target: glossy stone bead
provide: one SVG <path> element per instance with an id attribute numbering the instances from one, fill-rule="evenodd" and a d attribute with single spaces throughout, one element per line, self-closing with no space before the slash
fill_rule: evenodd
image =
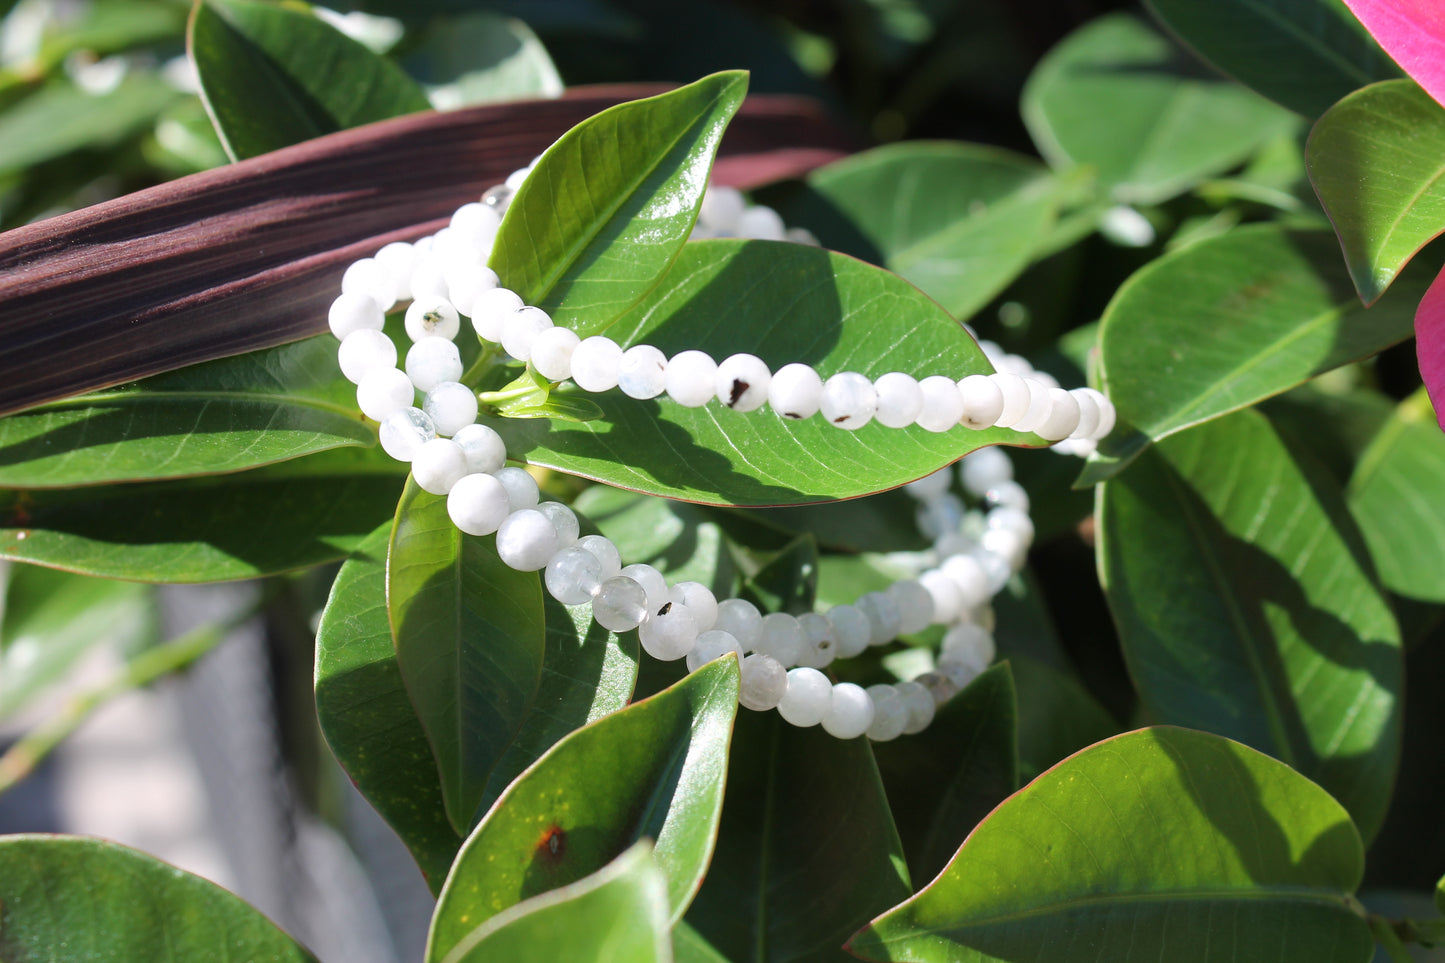
<path id="1" fill-rule="evenodd" d="M 471 389 L 459 382 L 450 381 L 437 384 L 426 394 L 422 408 L 432 418 L 438 433 L 444 436 L 452 436 L 465 427 L 474 423 L 478 413 L 478 399 Z"/>
<path id="2" fill-rule="evenodd" d="M 547 562 L 544 579 L 548 591 L 554 599 L 568 605 L 575 605 L 589 602 L 602 582 L 602 566 L 592 553 L 574 546 L 561 549 Z"/>
<path id="3" fill-rule="evenodd" d="M 820 410 L 826 421 L 833 426 L 847 430 L 856 430 L 864 426 L 873 418 L 877 404 L 877 394 L 871 382 L 860 374 L 853 372 L 842 372 L 831 377 L 824 383 L 820 406 Z"/>
<path id="4" fill-rule="evenodd" d="M 666 390 L 666 356 L 654 346 L 643 344 L 634 346 L 623 352 L 618 368 L 617 385 L 623 393 L 632 398 L 642 400 L 655 398 Z"/>
<path id="5" fill-rule="evenodd" d="M 464 372 L 458 347 L 453 341 L 444 338 L 427 337 L 413 344 L 407 353 L 405 361 L 405 372 L 419 391 L 428 392 L 439 384 L 458 381 Z"/>
<path id="6" fill-rule="evenodd" d="M 390 414 L 380 423 L 378 435 L 381 446 L 386 453 L 397 461 L 410 462 L 420 448 L 436 437 L 436 430 L 431 418 L 420 409 L 412 407 Z"/>
<path id="7" fill-rule="evenodd" d="M 932 623 L 933 613 L 932 597 L 915 578 L 897 581 L 887 589 L 886 593 L 896 604 L 900 617 L 899 632 L 906 635 L 920 632 Z"/>
<path id="8" fill-rule="evenodd" d="M 669 661 L 684 657 L 692 648 L 698 637 L 698 630 L 695 621 L 687 610 L 679 606 L 672 606 L 661 612 L 654 611 L 638 626 L 639 640 L 643 649 L 651 656 L 662 661 Z"/>
<path id="9" fill-rule="evenodd" d="M 558 382 L 569 379 L 572 374 L 571 359 L 576 348 L 580 343 L 579 337 L 569 329 L 555 326 L 541 331 L 533 341 L 531 349 L 531 361 L 534 368 L 541 376 L 551 381 Z"/>
<path id="10" fill-rule="evenodd" d="M 378 367 L 367 373 L 357 385 L 357 396 L 358 406 L 367 417 L 379 422 L 396 412 L 412 406 L 415 398 L 415 388 L 405 374 L 396 368 L 382 368 Z"/>
<path id="11" fill-rule="evenodd" d="M 534 341 L 544 331 L 554 326 L 549 315 L 541 309 L 533 306 L 524 306 L 503 320 L 501 334 L 501 345 L 508 355 L 521 361 L 530 360 Z"/>
<path id="12" fill-rule="evenodd" d="M 466 457 L 469 471 L 491 473 L 500 470 L 505 464 L 506 452 L 504 443 L 498 434 L 488 426 L 477 424 L 469 424 L 460 429 L 452 436 L 454 441 L 461 446 Z"/>
<path id="13" fill-rule="evenodd" d="M 621 632 L 636 628 L 647 615 L 646 596 L 642 586 L 633 579 L 623 576 L 617 576 L 603 581 L 592 600 L 593 619 L 611 632 Z"/>
<path id="14" fill-rule="evenodd" d="M 754 650 L 771 656 L 787 667 L 795 665 L 801 653 L 804 642 L 802 632 L 795 617 L 786 613 L 772 613 L 764 616 L 761 621 L 758 640 Z"/>
<path id="15" fill-rule="evenodd" d="M 555 528 L 547 517 L 535 509 L 524 509 L 510 513 L 498 528 L 496 539 L 496 547 L 499 558 L 508 566 L 519 571 L 536 571 L 545 567 L 558 550 L 558 541 Z"/>
<path id="16" fill-rule="evenodd" d="M 825 675 L 816 669 L 808 667 L 799 667 L 788 670 L 786 690 L 777 707 L 779 714 L 790 724 L 800 727 L 818 726 L 831 706 L 832 687 Z"/>
<path id="17" fill-rule="evenodd" d="M 571 547 L 576 544 L 579 538 L 580 525 L 577 516 L 568 506 L 556 501 L 539 501 L 536 508 L 552 522 L 558 537 L 559 549 Z"/>
<path id="18" fill-rule="evenodd" d="M 1003 392 L 998 384 L 988 376 L 975 374 L 959 380 L 957 384 L 964 408 L 961 421 L 966 426 L 973 429 L 983 429 L 994 425 L 1003 412 L 1005 403 Z"/>
<path id="19" fill-rule="evenodd" d="M 669 588 L 669 600 L 688 609 L 697 624 L 699 632 L 705 632 L 714 628 L 717 619 L 719 604 L 711 590 L 701 583 L 694 581 L 683 581 Z"/>
<path id="20" fill-rule="evenodd" d="M 872 740 L 880 742 L 893 740 L 902 734 L 909 721 L 909 712 L 903 698 L 894 686 L 887 684 L 878 684 L 867 687 L 866 691 L 874 704 L 874 717 L 865 734 Z"/>
<path id="21" fill-rule="evenodd" d="M 450 340 L 455 338 L 460 329 L 460 319 L 457 309 L 447 300 L 440 297 L 429 296 L 415 299 L 405 312 L 405 328 L 408 335 L 414 343 L 428 337 L 442 337 Z"/>
<path id="22" fill-rule="evenodd" d="M 959 424 L 963 414 L 963 400 L 957 384 L 953 379 L 941 376 L 930 376 L 918 382 L 923 400 L 920 412 L 915 420 L 918 425 L 928 431 L 937 433 L 947 431 Z"/>
<path id="23" fill-rule="evenodd" d="M 622 566 L 619 552 L 615 544 L 602 535 L 589 535 L 578 538 L 577 547 L 587 550 L 597 558 L 601 567 L 601 577 L 604 581 L 620 575 Z"/>
<path id="24" fill-rule="evenodd" d="M 872 632 L 871 625 L 866 616 L 853 605 L 842 604 L 833 607 L 826 615 L 836 634 L 837 645 L 836 654 L 838 658 L 850 658 L 861 653 L 868 647 Z"/>
<path id="25" fill-rule="evenodd" d="M 368 293 L 343 293 L 332 302 L 328 312 L 328 324 L 333 334 L 339 339 L 344 340 L 351 334 L 360 330 L 381 330 L 385 320 L 383 310 Z"/>
<path id="26" fill-rule="evenodd" d="M 924 398 L 920 383 L 911 376 L 901 372 L 889 372 L 879 377 L 874 384 L 877 399 L 875 417 L 881 424 L 891 428 L 904 428 L 915 423 L 923 410 Z"/>
<path id="27" fill-rule="evenodd" d="M 821 722 L 823 729 L 835 738 L 852 739 L 864 734 L 874 721 L 875 711 L 871 698 L 863 688 L 853 683 L 841 682 L 832 687 L 828 707 Z"/>
<path id="28" fill-rule="evenodd" d="M 732 652 L 740 662 L 743 658 L 742 650 L 736 638 L 727 632 L 716 629 L 703 631 L 698 635 L 695 643 L 686 656 L 686 664 L 689 671 L 695 671 L 703 665 Z"/>
<path id="29" fill-rule="evenodd" d="M 909 718 L 903 729 L 903 734 L 915 734 L 926 729 L 933 719 L 936 709 L 934 700 L 929 690 L 916 680 L 896 684 L 895 688 L 901 698 Z"/>
<path id="30" fill-rule="evenodd" d="M 771 381 L 771 374 L 766 364 L 759 358 L 750 354 L 741 353 L 732 355 L 719 364 L 715 378 L 715 393 L 720 403 L 736 411 L 745 412 L 756 410 L 768 400 Z"/>
<path id="31" fill-rule="evenodd" d="M 591 393 L 607 391 L 617 386 L 623 353 L 621 348 L 612 339 L 602 336 L 594 336 L 581 340 L 573 351 L 571 358 L 572 379 L 581 388 Z"/>
<path id="32" fill-rule="evenodd" d="M 788 684 L 788 671 L 775 659 L 768 655 L 755 653 L 744 658 L 741 665 L 741 684 L 739 694 L 739 705 L 754 711 L 766 711 L 777 707 L 786 692 Z"/>
<path id="33" fill-rule="evenodd" d="M 539 490 L 535 479 L 523 469 L 514 467 L 506 467 L 497 470 L 494 475 L 507 491 L 512 511 L 533 508 L 539 503 Z"/>
<path id="34" fill-rule="evenodd" d="M 799 627 L 803 636 L 803 646 L 798 660 L 798 664 L 821 669 L 830 664 L 838 654 L 837 632 L 831 621 L 821 614 L 811 612 L 802 614 L 797 617 Z"/>
<path id="35" fill-rule="evenodd" d="M 475 298 L 471 304 L 470 315 L 475 332 L 482 340 L 495 344 L 500 344 L 503 327 L 506 320 L 524 305 L 519 295 L 508 289 L 499 287 L 484 291 Z"/>
<path id="36" fill-rule="evenodd" d="M 685 407 L 701 407 L 714 397 L 717 377 L 717 365 L 709 355 L 702 351 L 686 350 L 672 357 L 667 364 L 665 380 L 667 393 L 674 402 Z"/>
<path id="37" fill-rule="evenodd" d="M 472 473 L 466 475 L 453 485 L 448 495 L 447 507 L 449 516 L 458 529 L 469 535 L 482 536 L 494 533 L 510 513 L 506 491 L 493 475 L 482 473 Z"/>
<path id="38" fill-rule="evenodd" d="M 418 486 L 431 494 L 446 495 L 468 472 L 465 454 L 459 445 L 447 438 L 434 438 L 420 446 L 415 452 L 411 460 L 411 473 Z"/>
<path id="39" fill-rule="evenodd" d="M 752 651 L 761 632 L 762 616 L 752 603 L 744 599 L 730 598 L 718 602 L 714 628 L 726 631 L 733 635 L 745 651 Z"/>
<path id="40" fill-rule="evenodd" d="M 901 623 L 901 618 L 896 605 L 892 598 L 881 592 L 870 592 L 860 597 L 854 605 L 870 622 L 870 645 L 886 645 L 897 637 Z"/>
<path id="41" fill-rule="evenodd" d="M 394 344 L 381 330 L 362 328 L 347 334 L 338 349 L 338 363 L 344 376 L 354 384 L 359 384 L 365 375 L 376 369 L 396 368 L 397 352 Z"/>
<path id="42" fill-rule="evenodd" d="M 819 410 L 823 386 L 822 379 L 810 365 L 790 362 L 773 374 L 769 382 L 768 403 L 778 415 L 791 420 L 799 420 L 809 418 Z"/>

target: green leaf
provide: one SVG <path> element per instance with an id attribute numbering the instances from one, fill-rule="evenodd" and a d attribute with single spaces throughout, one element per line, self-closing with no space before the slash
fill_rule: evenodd
<path id="1" fill-rule="evenodd" d="M 1445 230 L 1445 189 L 1440 183 L 1445 170 L 1445 109 L 1410 79 L 1376 83 L 1341 100 L 1314 125 L 1305 151 L 1311 182 L 1335 228 L 1359 296 L 1367 305 L 1376 301 L 1393 282 L 1402 268 L 1427 242 Z"/>
<path id="2" fill-rule="evenodd" d="M 617 546 L 624 563 L 648 563 L 667 576 L 669 582 L 696 581 L 707 586 L 721 599 L 734 594 L 735 572 L 724 533 L 709 511 L 690 504 L 647 496 L 599 485 L 584 490 L 573 503 L 574 510 L 590 521 Z"/>
<path id="3" fill-rule="evenodd" d="M 1027 782 L 1066 757 L 1089 745 L 1119 733 L 1120 727 L 1104 708 L 1075 678 L 1034 659 L 1010 654 L 1010 663 L 1018 701 L 1018 745 L 1020 778 Z M 1012 621 L 1005 612 L 1000 614 L 1000 630 Z"/>
<path id="4" fill-rule="evenodd" d="M 818 549 L 813 537 L 805 534 L 785 545 L 757 571 L 744 581 L 738 596 L 750 601 L 765 613 L 780 612 L 798 614 L 814 611 L 819 571 Z"/>
<path id="5" fill-rule="evenodd" d="M 1445 876 L 1442 876 L 1436 885 L 1434 893 L 1434 900 L 1436 908 L 1443 914 L 1445 914 Z"/>
<path id="6" fill-rule="evenodd" d="M 1021 113 L 1041 153 L 1056 170 L 1091 164 L 1102 183 L 1120 203 L 1151 204 L 1167 200 L 1209 177 L 1238 165 L 1266 141 L 1296 125 L 1293 116 L 1250 91 L 1205 75 L 1176 46 L 1132 16 L 1115 14 L 1092 21 L 1066 38 L 1038 64 L 1024 88 Z"/>
<path id="7" fill-rule="evenodd" d="M 1164 25 L 1203 59 L 1264 96 L 1310 119 L 1320 116 L 1340 98 L 1373 81 L 1398 77 L 1401 71 L 1372 38 L 1341 0 L 1218 0 L 1205 6 L 1188 0 L 1147 0 L 1147 6 Z"/>
<path id="8" fill-rule="evenodd" d="M 376 435 L 356 410 L 354 386 L 343 378 L 337 365 L 335 340 L 317 338 L 187 368 L 123 388 L 33 408 L 0 420 L 0 487 L 60 488 L 116 481 L 172 478 L 239 471 L 337 447 L 375 445 Z"/>
<path id="9" fill-rule="evenodd" d="M 789 224 L 812 224 L 823 245 L 879 263 L 915 284 L 957 318 L 966 319 L 986 304 L 1029 264 L 1042 238 L 1052 229 L 1059 191 L 1047 170 L 1034 159 L 984 145 L 944 142 L 909 142 L 877 148 L 821 168 L 807 178 L 811 195 L 781 211 Z M 840 215 L 847 225 L 830 225 Z"/>
<path id="10" fill-rule="evenodd" d="M 1425 284 L 1407 284 L 1368 311 L 1359 304 L 1331 234 L 1320 231 L 1290 231 L 1271 225 L 1244 227 L 1154 260 L 1124 283 L 1106 308 L 1101 329 L 1103 375 L 1121 423 L 1138 431 L 1116 430 L 1088 465 L 1081 481 L 1095 482 L 1116 475 L 1151 442 L 1282 392 L 1316 375 L 1377 352 L 1413 333 L 1414 310 Z"/>
<path id="11" fill-rule="evenodd" d="M 426 734 L 406 692 L 396 658 L 386 604 L 386 556 L 394 523 L 389 519 L 371 533 L 339 570 L 319 622 L 316 644 L 315 693 L 317 720 L 334 756 L 355 785 L 409 849 L 434 893 L 438 891 L 463 840 L 447 822 L 439 774 Z"/>
<path id="12" fill-rule="evenodd" d="M 1270 753 L 1319 783 L 1345 805 L 1367 840 L 1378 830 L 1388 803 L 1399 751 L 1403 659 L 1397 627 L 1386 599 L 1373 581 L 1366 553 L 1337 487 L 1316 465 L 1294 457 L 1262 415 L 1244 411 L 1171 438 L 1101 490 L 1098 563 L 1130 673 L 1145 709 L 1158 721 L 1214 731 Z"/>
<path id="13" fill-rule="evenodd" d="M 82 149 L 113 150 L 148 128 L 165 108 L 181 97 L 179 91 L 153 73 L 136 72 L 107 94 L 91 94 L 68 83 L 51 83 L 0 113 L 0 176 L 16 174 Z"/>
<path id="14" fill-rule="evenodd" d="M 199 77 L 202 96 L 228 154 L 235 160 L 250 157 L 340 130 L 431 108 L 423 90 L 395 65 L 304 10 L 256 0 L 197 0 L 190 23 L 188 46 Z"/>
<path id="15" fill-rule="evenodd" d="M 538 691 L 545 649 L 545 623 L 538 575 L 506 567 L 495 551 L 495 536 L 476 538 L 459 532 L 447 513 L 445 497 L 425 493 L 410 479 L 397 508 L 386 573 L 386 596 L 399 669 L 436 758 L 448 820 L 458 835 L 466 836 L 477 820 L 490 776 L 517 735 Z"/>
<path id="16" fill-rule="evenodd" d="M 1187 730 L 1159 728 L 1124 734 L 1073 756 L 1006 801 L 975 830 L 942 876 L 912 899 L 876 920 L 852 940 L 850 949 L 870 960 L 1037 963 L 1075 958 L 1075 947 L 1100 960 L 1168 960 L 1172 963 L 1209 963 L 1267 959 L 1320 963 L 1366 963 L 1373 949 L 1369 931 L 1351 896 L 1363 872 L 1363 847 L 1345 811 L 1321 789 L 1274 759 L 1219 737 Z"/>
<path id="17" fill-rule="evenodd" d="M 0 491 L 0 557 L 106 577 L 165 582 L 200 582 L 248 578 L 294 570 L 346 557 L 393 509 L 402 484 L 394 463 L 377 449 L 340 449 L 245 472 L 174 481 L 94 488 Z"/>
<path id="18" fill-rule="evenodd" d="M 542 306 L 555 322 L 585 337 L 600 332 L 648 292 L 673 262 L 693 228 L 711 164 L 724 129 L 742 102 L 747 86 L 746 73 L 731 71 L 712 75 L 667 94 L 615 106 L 577 125 L 547 150 L 510 204 L 489 262 L 506 286 L 516 291 L 526 304 Z"/>
<path id="19" fill-rule="evenodd" d="M 988 668 L 955 697 L 944 704 L 924 732 L 873 747 L 908 861 L 910 876 L 919 881 L 931 879 L 943 869 L 975 825 L 1018 787 L 1017 703 L 1010 667 L 1005 663 Z"/>
<path id="20" fill-rule="evenodd" d="M 669 919 L 679 918 L 700 884 L 715 842 L 733 716 L 737 710 L 738 672 L 735 658 L 713 661 L 666 691 L 601 719 L 563 739 L 511 784 L 466 842 L 444 887 L 432 923 L 427 960 L 445 959 L 478 923 L 532 896 L 572 883 L 606 864 L 644 835 L 655 840 L 657 861 L 666 876 Z"/>
<path id="21" fill-rule="evenodd" d="M 158 960 L 244 959 L 280 963 L 314 963 L 313 957 L 255 909 L 218 886 L 134 850 L 98 839 L 43 835 L 19 835 L 0 838 L 0 903 L 4 908 L 4 928 L 0 932 L 0 952 L 6 960 L 57 959 Z"/>
<path id="22" fill-rule="evenodd" d="M 1406 597 L 1445 603 L 1445 506 L 1440 497 L 1441 478 L 1445 478 L 1445 442 L 1423 387 L 1398 407 L 1363 454 L 1348 485 L 1349 506 L 1364 535 L 1384 586 Z"/>
<path id="23" fill-rule="evenodd" d="M 485 963 L 504 960 L 510 963 L 555 963 L 559 961 L 605 960 L 620 963 L 672 963 L 671 938 L 668 923 L 667 881 L 646 840 L 641 840 L 600 870 L 572 884 L 542 894 L 507 909 L 478 926 L 441 959 L 444 963 Z"/>
<path id="24" fill-rule="evenodd" d="M 867 739 L 838 740 L 817 727 L 802 729 L 787 724 L 775 713 L 742 712 L 738 718 L 717 851 L 687 921 L 726 958 L 753 963 L 813 963 L 850 960 L 840 947 L 851 932 L 910 892 L 902 850 Z"/>
<path id="25" fill-rule="evenodd" d="M 563 82 L 540 40 L 523 21 L 495 13 L 483 11 L 432 21 L 404 62 L 410 74 L 430 87 L 430 99 L 438 108 L 447 109 L 466 105 L 529 98 L 559 97 L 563 91 Z"/>
<path id="26" fill-rule="evenodd" d="M 151 591 L 136 583 L 94 579 L 27 565 L 0 565 L 0 614 L 0 718 L 11 715 L 30 703 L 46 686 L 60 678 L 81 656 L 99 646 L 127 652 L 154 638 L 156 626 Z"/>
<path id="27" fill-rule="evenodd" d="M 955 379 L 992 370 L 980 349 L 957 322 L 909 283 L 880 268 L 816 248 L 778 242 L 711 240 L 688 244 L 662 285 L 605 332 L 620 344 L 651 343 L 670 355 L 688 348 L 704 349 L 720 360 L 740 350 L 755 354 L 775 370 L 792 361 L 812 364 L 824 378 L 843 371 L 856 371 L 872 378 L 899 369 L 920 378 L 938 373 Z M 604 418 L 581 424 L 530 421 L 493 423 L 512 453 L 533 463 L 647 493 L 715 504 L 776 505 L 849 497 L 893 487 L 930 473 L 978 446 L 995 443 L 1042 444 L 1038 436 L 995 428 L 975 432 L 960 426 L 942 433 L 869 424 L 856 431 L 839 430 L 819 416 L 792 422 L 766 408 L 744 414 L 714 405 L 687 409 L 665 396 L 641 402 L 612 391 L 596 397 Z"/>
<path id="28" fill-rule="evenodd" d="M 672 933 L 673 958 L 677 963 L 732 963 L 721 954 L 684 920 L 680 920 L 673 926 Z"/>

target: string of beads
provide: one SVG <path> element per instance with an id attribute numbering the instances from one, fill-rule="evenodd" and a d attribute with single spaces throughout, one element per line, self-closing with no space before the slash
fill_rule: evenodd
<path id="1" fill-rule="evenodd" d="M 671 584 L 650 564 L 623 564 L 617 547 L 602 535 L 581 536 L 577 516 L 563 503 L 543 500 L 531 474 L 506 464 L 505 444 L 494 430 L 478 422 L 478 398 L 465 384 L 457 338 L 464 313 L 479 336 L 552 381 L 570 380 L 588 392 L 616 390 L 639 400 L 666 394 L 679 405 L 697 407 L 715 402 L 741 412 L 770 406 L 779 416 L 797 421 L 820 413 L 831 426 L 854 431 L 873 420 L 894 429 L 917 425 L 929 431 L 997 426 L 1033 432 L 1065 451 L 1087 455 L 1115 422 L 1112 404 L 1093 388 L 1063 390 L 1052 378 L 989 342 L 980 342 L 997 373 L 962 378 L 889 373 L 872 380 L 851 371 L 824 378 L 809 365 L 789 364 L 773 372 L 756 356 L 736 353 L 720 362 L 695 349 L 668 357 L 650 344 L 623 348 L 607 337 L 580 338 L 504 287 L 486 264 L 506 207 L 530 166 L 457 211 L 446 228 L 413 244 L 393 243 L 348 267 L 328 317 L 343 374 L 356 385 L 359 408 L 380 424 L 379 439 L 387 454 L 410 465 L 414 481 L 427 492 L 446 496 L 449 516 L 460 531 L 473 536 L 495 535 L 498 557 L 514 570 L 541 571 L 548 594 L 567 605 L 590 604 L 593 619 L 613 633 L 637 629 L 642 648 L 658 660 L 685 659 L 690 670 L 732 651 L 741 660 L 741 705 L 759 712 L 775 708 L 790 724 L 822 727 L 836 737 L 886 740 L 925 729 L 939 706 L 986 668 L 994 657 L 992 598 L 1022 566 L 1034 534 L 1027 493 L 1013 480 L 1010 460 L 997 448 L 979 449 L 958 462 L 959 484 L 986 509 L 973 513 L 951 491 L 952 468 L 944 468 L 905 487 L 917 501 L 917 523 L 935 547 L 914 559 L 915 575 L 820 614 L 762 613 L 744 598 L 717 599 L 705 585 L 687 581 Z M 870 686 L 830 682 L 822 668 L 933 624 L 947 627 L 935 668 L 910 681 Z M 747 203 L 736 190 L 712 186 L 706 193 L 694 237 L 735 236 L 816 244 L 806 231 L 786 229 L 776 211 Z M 382 330 L 385 313 L 406 299 L 405 328 L 413 343 L 399 369 L 396 345 Z"/>

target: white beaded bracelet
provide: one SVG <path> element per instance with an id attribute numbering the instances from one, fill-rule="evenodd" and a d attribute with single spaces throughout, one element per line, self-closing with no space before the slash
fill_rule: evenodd
<path id="1" fill-rule="evenodd" d="M 1027 493 L 1013 480 L 1010 459 L 998 448 L 981 448 L 957 462 L 961 488 L 988 508 L 980 515 L 951 493 L 952 465 L 904 487 L 918 501 L 917 522 L 935 548 L 912 559 L 915 575 L 822 614 L 761 613 L 743 598 L 719 600 L 700 582 L 669 584 L 648 564 L 623 565 L 616 545 L 602 535 L 579 536 L 578 519 L 565 504 L 540 501 L 538 485 L 525 470 L 507 466 L 502 437 L 477 421 L 478 397 L 460 381 L 464 369 L 455 343 L 464 304 L 476 333 L 552 381 L 570 380 L 588 392 L 619 390 L 637 400 L 667 394 L 678 404 L 696 408 L 714 401 L 744 413 L 769 405 L 781 418 L 804 419 L 819 413 L 834 426 L 853 431 L 874 420 L 893 428 L 1007 427 L 1033 432 L 1067 453 L 1087 455 L 1114 426 L 1114 406 L 1093 388 L 1066 389 L 991 342 L 979 342 L 997 373 L 953 378 L 889 373 L 874 380 L 846 371 L 824 380 L 810 365 L 788 364 L 774 373 L 755 355 L 735 354 L 718 363 L 702 351 L 684 351 L 670 358 L 651 345 L 620 346 L 607 337 L 580 338 L 504 287 L 486 264 L 507 203 L 530 171 L 527 167 L 456 212 L 447 228 L 414 244 L 394 243 L 348 267 L 328 317 L 343 374 L 356 385 L 360 410 L 379 423 L 379 440 L 386 453 L 409 464 L 420 488 L 447 497 L 448 514 L 461 532 L 476 536 L 495 534 L 500 560 L 520 571 L 541 571 L 548 594 L 567 605 L 590 604 L 594 620 L 612 632 L 637 629 L 643 649 L 659 660 L 686 659 L 690 670 L 732 651 L 741 659 L 741 705 L 759 711 L 775 708 L 791 725 L 821 726 L 835 737 L 886 740 L 925 729 L 938 707 L 985 669 L 995 656 L 991 599 L 1023 565 L 1034 532 Z M 947 626 L 935 669 L 906 682 L 869 686 L 830 682 L 820 669 L 933 624 Z M 736 236 L 817 244 L 805 230 L 787 230 L 774 210 L 748 205 L 738 191 L 712 185 L 705 194 L 694 237 Z M 386 311 L 409 299 L 404 326 L 413 343 L 400 370 L 395 345 L 382 331 Z"/>

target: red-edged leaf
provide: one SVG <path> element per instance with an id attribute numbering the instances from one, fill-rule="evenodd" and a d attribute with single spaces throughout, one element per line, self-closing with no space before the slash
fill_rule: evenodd
<path id="1" fill-rule="evenodd" d="M 1445 271 L 1441 272 L 1428 289 L 1417 310 L 1415 324 L 1419 368 L 1442 430 L 1445 430 Z"/>
<path id="2" fill-rule="evenodd" d="M 1445 6 L 1437 0 L 1345 0 L 1346 4 L 1390 56 L 1438 102 L 1445 104 Z"/>

